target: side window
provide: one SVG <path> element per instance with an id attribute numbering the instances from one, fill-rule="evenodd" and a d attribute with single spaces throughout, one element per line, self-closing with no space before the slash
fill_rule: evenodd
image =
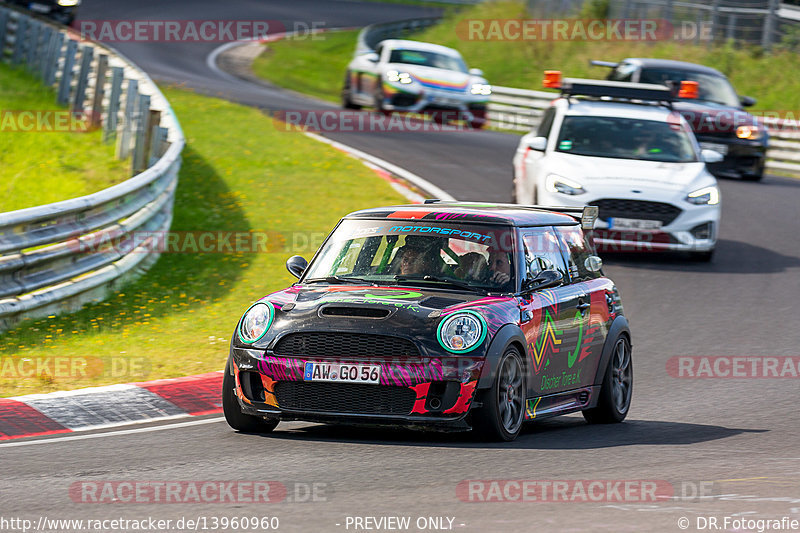
<path id="1" fill-rule="evenodd" d="M 631 82 L 634 73 L 638 67 L 634 64 L 628 63 L 622 63 L 614 69 L 612 71 L 608 78 L 608 79 L 612 81 Z"/>
<path id="2" fill-rule="evenodd" d="M 536 135 L 547 138 L 551 130 L 555 115 L 555 107 L 549 107 L 544 113 L 541 121 L 537 129 Z"/>
<path id="3" fill-rule="evenodd" d="M 382 56 L 383 50 L 383 45 L 378 45 L 374 50 L 377 55 L 378 55 L 379 61 L 379 63 Z"/>
<path id="4" fill-rule="evenodd" d="M 561 247 L 558 239 L 552 228 L 530 228 L 522 230 L 522 238 L 524 249 L 526 269 L 530 265 L 530 269 L 535 273 L 541 272 L 542 270 L 551 269 L 561 272 L 565 280 L 568 279 L 566 266 L 561 251 Z"/>
<path id="5" fill-rule="evenodd" d="M 587 263 L 587 259 L 592 256 L 597 255 L 590 241 L 584 234 L 578 225 L 575 226 L 567 226 L 557 227 L 556 229 L 561 238 L 566 251 L 568 251 L 568 261 L 570 276 L 573 282 L 580 281 L 584 281 L 601 277 L 603 275 L 601 270 L 591 270 L 591 261 Z"/>

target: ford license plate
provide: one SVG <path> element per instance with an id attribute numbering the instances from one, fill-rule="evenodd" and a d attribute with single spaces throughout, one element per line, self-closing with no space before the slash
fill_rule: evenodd
<path id="1" fill-rule="evenodd" d="M 368 384 L 380 384 L 380 379 L 381 369 L 380 365 L 373 365 L 338 363 L 316 362 L 306 362 L 304 372 L 304 381 L 333 382 L 359 383 Z"/>
<path id="2" fill-rule="evenodd" d="M 648 220 L 621 218 L 616 217 L 612 218 L 609 218 L 609 229 L 649 230 L 659 230 L 662 226 L 662 222 L 657 220 Z"/>

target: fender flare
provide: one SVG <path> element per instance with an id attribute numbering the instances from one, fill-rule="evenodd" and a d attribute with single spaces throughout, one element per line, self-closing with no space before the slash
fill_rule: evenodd
<path id="1" fill-rule="evenodd" d="M 500 328 L 493 338 L 487 352 L 484 365 L 478 382 L 477 389 L 484 389 L 492 387 L 494 376 L 494 371 L 498 366 L 500 359 L 510 344 L 515 343 L 522 347 L 522 354 L 526 375 L 528 370 L 527 351 L 526 347 L 527 343 L 525 336 L 520 327 L 515 324 L 507 324 Z"/>
<path id="2" fill-rule="evenodd" d="M 593 385 L 602 385 L 603 380 L 617 339 L 621 334 L 626 334 L 632 346 L 633 344 L 630 330 L 627 319 L 623 315 L 619 315 L 613 321 L 609 329 L 602 351 L 600 362 L 597 368 L 597 372 L 593 381 Z"/>

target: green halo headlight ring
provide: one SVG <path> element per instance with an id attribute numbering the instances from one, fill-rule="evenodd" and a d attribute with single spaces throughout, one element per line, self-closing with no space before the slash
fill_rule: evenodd
<path id="1" fill-rule="evenodd" d="M 468 310 L 451 313 L 446 316 L 439 324 L 437 331 L 437 340 L 442 347 L 449 352 L 454 353 L 465 353 L 473 350 L 482 344 L 486 337 L 488 330 L 488 326 L 484 317 L 480 314 L 474 311 Z M 445 324 L 463 315 L 471 315 L 477 318 L 481 326 L 481 334 L 478 340 L 471 346 L 458 350 L 449 347 L 442 339 L 442 334 Z"/>
<path id="2" fill-rule="evenodd" d="M 252 344 L 256 342 L 264 336 L 271 326 L 275 315 L 275 309 L 272 303 L 268 301 L 260 301 L 250 306 L 242 316 L 238 330 L 238 335 L 241 342 L 248 344 Z M 243 327 L 248 314 L 258 306 L 263 306 L 267 309 L 268 315 L 268 319 L 267 324 L 264 330 L 257 338 L 250 340 L 243 332 Z"/>

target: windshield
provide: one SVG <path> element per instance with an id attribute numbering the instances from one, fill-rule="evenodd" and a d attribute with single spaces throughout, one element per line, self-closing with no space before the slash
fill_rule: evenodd
<path id="1" fill-rule="evenodd" d="M 434 221 L 344 220 L 325 243 L 309 266 L 302 280 L 307 283 L 315 281 L 346 282 L 350 278 L 383 285 L 409 284 L 437 288 L 475 289 L 504 292 L 513 291 L 515 287 L 513 252 L 514 235 L 511 228 L 473 224 L 445 224 Z"/>
<path id="2" fill-rule="evenodd" d="M 694 162 L 697 158 L 690 134 L 682 125 L 676 123 L 614 117 L 582 116 L 565 116 L 562 125 L 556 147 L 557 151 L 576 155 L 667 162 Z"/>
<path id="3" fill-rule="evenodd" d="M 727 106 L 739 108 L 740 104 L 739 98 L 727 79 L 717 76 L 698 72 L 668 69 L 648 69 L 641 70 L 640 79 L 641 83 L 665 84 L 669 81 L 678 83 L 683 80 L 698 82 L 698 98 L 683 100 L 709 102 Z"/>
<path id="4" fill-rule="evenodd" d="M 434 52 L 417 50 L 397 49 L 391 51 L 389 63 L 400 63 L 417 65 L 461 72 L 466 73 L 468 72 L 466 65 L 460 57 L 442 54 Z"/>

